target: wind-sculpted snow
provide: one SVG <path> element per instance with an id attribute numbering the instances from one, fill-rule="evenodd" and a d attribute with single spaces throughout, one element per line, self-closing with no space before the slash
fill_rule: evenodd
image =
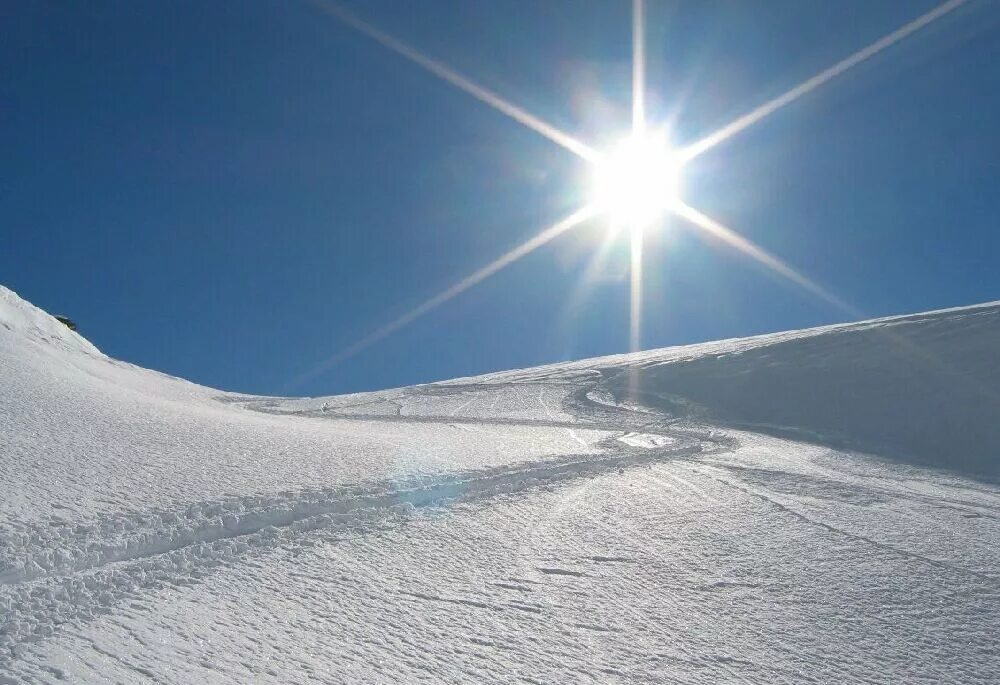
<path id="1" fill-rule="evenodd" d="M 1000 487 L 964 472 L 991 473 L 1000 440 L 996 398 L 1000 307 L 993 305 L 564 364 L 374 393 L 318 398 L 269 398 L 223 393 L 109 359 L 82 338 L 5 289 L 0 294 L 0 683 L 41 682 L 873 682 L 997 682 L 1000 667 Z"/>
<path id="2" fill-rule="evenodd" d="M 702 418 L 778 433 L 786 432 L 832 444 L 863 448 L 898 458 L 958 470 L 1000 475 L 1000 306 L 855 327 L 720 355 L 706 356 L 682 363 L 654 365 L 640 371 L 637 393 L 644 403 L 676 411 L 675 397 L 698 405 Z"/>

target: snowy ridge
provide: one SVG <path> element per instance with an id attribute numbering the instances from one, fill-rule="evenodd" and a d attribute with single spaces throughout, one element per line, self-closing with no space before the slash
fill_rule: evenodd
<path id="1" fill-rule="evenodd" d="M 41 682 L 653 682 L 995 682 L 1000 673 L 1000 488 L 995 482 L 1000 432 L 1000 303 L 570 363 L 378 392 L 319 398 L 270 398 L 224 393 L 107 358 L 49 316 L 4 289 L 0 296 L 0 683 Z"/>
<path id="2" fill-rule="evenodd" d="M 890 331 L 898 326 L 919 325 L 945 320 L 959 322 L 970 316 L 994 313 L 1000 309 L 1000 300 L 978 304 L 924 312 L 884 317 L 850 323 L 835 324 L 759 335 L 742 338 L 733 338 L 689 345 L 677 346 L 568 362 L 561 362 L 524 369 L 496 372 L 468 378 L 458 378 L 441 384 L 456 383 L 461 384 L 473 380 L 480 382 L 502 382 L 579 373 L 593 373 L 626 366 L 647 366 L 653 364 L 681 362 L 719 355 L 736 354 L 761 347 L 837 333 L 850 333 L 880 329 Z"/>
<path id="3" fill-rule="evenodd" d="M 12 291 L 0 284 L 0 327 L 26 341 L 41 345 L 51 345 L 66 353 L 79 353 L 96 356 L 104 357 L 97 348 L 82 336 L 71 330 L 52 316 L 19 297 Z"/>

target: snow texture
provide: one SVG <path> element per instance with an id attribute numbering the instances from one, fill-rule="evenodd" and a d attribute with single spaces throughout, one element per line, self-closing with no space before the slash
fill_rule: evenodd
<path id="1" fill-rule="evenodd" d="M 0 683 L 41 682 L 375 682 L 996 683 L 1000 670 L 1000 303 L 563 364 L 366 394 L 300 399 L 232 395 L 113 360 L 45 313 L 0 286 Z"/>

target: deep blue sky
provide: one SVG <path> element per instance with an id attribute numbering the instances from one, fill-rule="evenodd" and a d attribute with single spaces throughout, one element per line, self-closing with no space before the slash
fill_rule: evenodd
<path id="1" fill-rule="evenodd" d="M 290 389 L 291 379 L 538 231 L 583 199 L 583 165 L 564 151 L 304 3 L 287 1 L 9 3 L 0 9 L 0 282 L 49 311 L 70 314 L 87 337 L 115 357 L 221 388 L 258 393 L 322 394 L 393 386 L 626 350 L 629 336 L 624 244 L 582 298 L 573 295 L 604 231 L 598 223 L 566 236 L 336 368 Z M 698 159 L 688 175 L 686 198 L 874 317 L 1000 298 L 1000 3 L 977 0 Z M 617 136 L 629 122 L 630 8 L 629 1 L 447 0 L 356 0 L 348 5 L 379 26 L 564 129 L 599 144 Z M 934 0 L 798 0 L 677 2 L 649 0 L 650 118 L 672 120 L 677 141 L 691 142 L 934 6 Z M 749 263 L 674 226 L 653 238 L 646 255 L 647 295 L 643 344 L 646 348 L 830 323 L 846 316 Z"/>

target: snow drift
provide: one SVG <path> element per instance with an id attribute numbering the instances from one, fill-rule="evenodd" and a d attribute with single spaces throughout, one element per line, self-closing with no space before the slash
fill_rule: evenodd
<path id="1" fill-rule="evenodd" d="M 48 315 L 0 286 L 0 682 L 192 682 L 303 681 L 576 682 L 841 682 L 995 682 L 1000 672 L 1000 488 L 994 484 L 1000 453 L 1000 303 L 583 361 L 372 393 L 320 398 L 268 398 L 225 393 L 114 360 Z"/>
<path id="2" fill-rule="evenodd" d="M 712 421 L 798 437 L 952 469 L 996 475 L 1000 470 L 1000 306 L 993 304 L 766 337 L 740 344 L 730 352 L 704 355 L 679 363 L 659 362 L 640 368 L 637 400 L 664 410 L 688 412 Z"/>

